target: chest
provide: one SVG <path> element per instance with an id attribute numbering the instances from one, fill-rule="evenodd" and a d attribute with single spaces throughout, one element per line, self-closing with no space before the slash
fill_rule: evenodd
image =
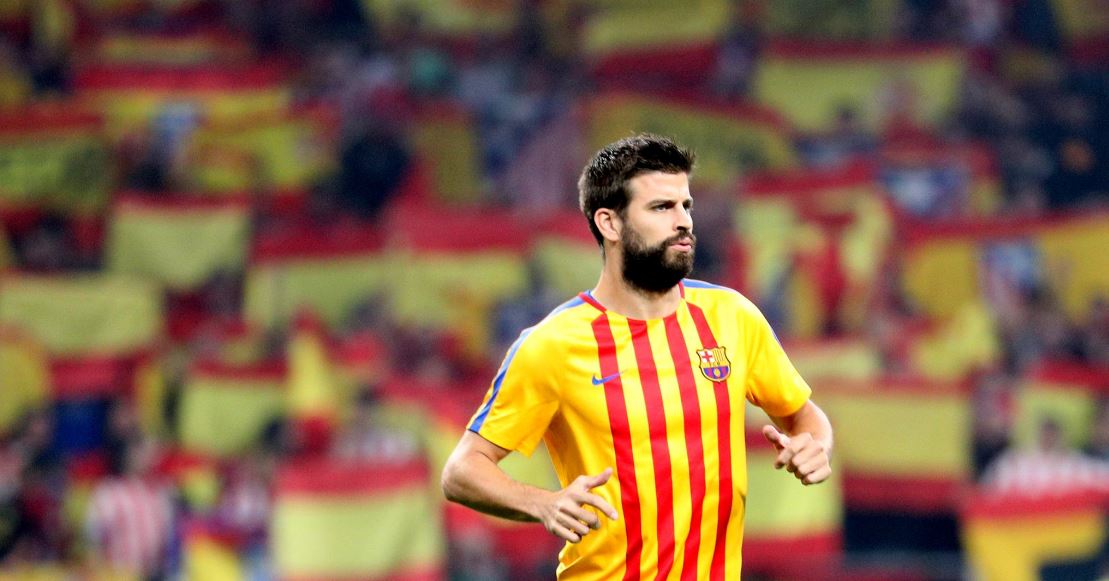
<path id="1" fill-rule="evenodd" d="M 677 319 L 640 322 L 615 321 L 589 340 L 571 346 L 573 351 L 563 367 L 562 413 L 569 428 L 595 437 L 612 431 L 613 425 L 627 425 L 631 432 L 653 437 L 664 432 L 684 432 L 692 427 L 715 425 L 722 413 L 742 408 L 747 371 L 745 348 L 738 333 L 726 328 L 713 328 L 710 333 L 700 333 L 693 323 Z"/>

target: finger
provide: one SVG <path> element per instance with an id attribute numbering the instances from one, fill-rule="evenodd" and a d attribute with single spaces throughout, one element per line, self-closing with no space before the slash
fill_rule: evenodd
<path id="1" fill-rule="evenodd" d="M 591 528 L 596 530 L 600 528 L 600 519 L 597 514 L 590 510 L 576 506 L 567 508 L 564 512 L 568 515 L 577 520 L 583 522 Z"/>
<path id="2" fill-rule="evenodd" d="M 800 466 L 805 464 L 822 455 L 823 450 L 818 446 L 807 446 L 795 454 L 791 461 L 792 464 L 796 466 Z"/>
<path id="3" fill-rule="evenodd" d="M 574 543 L 580 543 L 581 537 L 572 531 L 561 525 L 557 524 L 552 524 L 549 532 L 562 539 Z"/>
<path id="4" fill-rule="evenodd" d="M 595 494 L 589 493 L 584 493 L 579 496 L 575 496 L 575 500 L 580 504 L 594 507 L 613 520 L 618 520 L 618 513 L 610 504 L 601 497 Z"/>
<path id="5" fill-rule="evenodd" d="M 831 473 L 831 466 L 825 466 L 818 469 L 813 473 L 800 479 L 802 483 L 808 485 L 816 484 L 822 482 L 830 477 Z"/>
<path id="6" fill-rule="evenodd" d="M 815 458 L 807 462 L 799 465 L 795 473 L 801 476 L 807 476 L 811 475 L 824 466 L 828 464 L 827 459 L 825 458 Z"/>
<path id="7" fill-rule="evenodd" d="M 609 480 L 613 473 L 613 468 L 607 468 L 597 475 L 587 476 L 583 482 L 587 490 L 604 484 Z"/>
<path id="8" fill-rule="evenodd" d="M 790 441 L 790 438 L 777 430 L 773 425 L 765 425 L 762 430 L 763 434 L 770 443 L 771 443 L 779 450 L 789 445 Z"/>
<path id="9" fill-rule="evenodd" d="M 774 465 L 776 469 L 779 469 L 790 464 L 790 460 L 795 456 L 795 451 L 787 447 L 781 450 L 776 458 Z"/>
<path id="10" fill-rule="evenodd" d="M 583 537 L 590 532 L 590 528 L 585 524 L 573 516 L 565 513 L 560 513 L 557 518 L 558 524 L 576 533 L 581 537 Z"/>

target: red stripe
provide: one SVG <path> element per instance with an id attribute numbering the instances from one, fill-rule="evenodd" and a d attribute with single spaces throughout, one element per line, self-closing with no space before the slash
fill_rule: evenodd
<path id="1" fill-rule="evenodd" d="M 631 333 L 641 385 L 644 393 L 655 477 L 657 504 L 658 565 L 656 579 L 666 579 L 673 566 L 675 542 L 672 469 L 666 422 L 666 415 L 656 366 L 648 335 L 647 322 L 640 320 L 628 320 Z"/>
<path id="2" fill-rule="evenodd" d="M 731 415 L 727 381 L 712 382 L 717 406 L 718 424 L 717 428 L 719 459 L 719 499 L 716 541 L 712 561 L 710 579 L 723 579 L 725 571 L 727 529 L 732 510 L 733 499 L 731 453 L 730 414 Z M 687 303 L 696 326 L 703 349 L 710 349 L 718 346 L 704 313 L 699 307 L 691 303 Z"/>
<path id="3" fill-rule="evenodd" d="M 622 518 L 625 524 L 627 543 L 624 580 L 639 579 L 642 548 L 641 518 L 632 444 L 621 378 L 617 378 L 604 384 L 606 403 L 616 459 L 616 468 L 621 494 Z M 614 340 L 607 315 L 603 314 L 592 321 L 594 335 L 598 345 L 598 353 L 602 377 L 608 377 L 620 373 Z"/>
<path id="4" fill-rule="evenodd" d="M 681 579 L 695 581 L 698 573 L 697 566 L 700 547 L 704 499 L 706 491 L 700 406 L 688 348 L 676 315 L 665 319 L 665 324 L 670 352 L 675 366 L 683 410 L 686 450 L 690 473 L 691 511 L 690 530 L 685 540 L 684 557 Z"/>

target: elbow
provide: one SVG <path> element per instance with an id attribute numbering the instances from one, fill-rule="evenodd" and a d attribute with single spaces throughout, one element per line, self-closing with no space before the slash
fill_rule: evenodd
<path id="1" fill-rule="evenodd" d="M 458 468 L 455 462 L 448 461 L 443 470 L 441 476 L 440 483 L 443 494 L 447 501 L 457 503 L 461 500 L 458 472 Z"/>

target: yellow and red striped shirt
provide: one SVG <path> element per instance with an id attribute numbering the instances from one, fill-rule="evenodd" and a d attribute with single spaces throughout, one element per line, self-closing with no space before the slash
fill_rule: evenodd
<path id="1" fill-rule="evenodd" d="M 615 477 L 593 491 L 618 509 L 619 521 L 602 518 L 601 530 L 587 534 L 579 544 L 567 544 L 560 554 L 559 579 L 737 579 L 741 568 L 742 525 L 747 488 L 744 431 L 744 398 L 776 417 L 795 413 L 808 399 L 812 391 L 791 365 L 764 317 L 751 302 L 734 290 L 688 279 L 681 284 L 682 301 L 675 313 L 662 319 L 636 320 L 609 311 L 586 292 L 556 309 L 540 323 L 524 331 L 511 348 L 468 429 L 503 448 L 530 454 L 543 438 L 563 487 L 579 475 L 593 475 L 613 466 Z"/>

